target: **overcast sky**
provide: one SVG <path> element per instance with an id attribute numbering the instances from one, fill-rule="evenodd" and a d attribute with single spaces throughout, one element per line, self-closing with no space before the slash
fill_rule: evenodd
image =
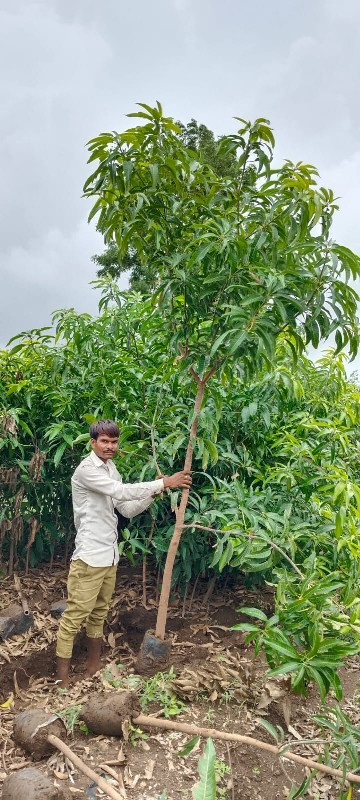
<path id="1" fill-rule="evenodd" d="M 97 312 L 98 294 L 88 285 L 96 273 L 90 257 L 104 248 L 93 224 L 87 225 L 88 204 L 81 198 L 83 183 L 88 174 L 85 141 L 104 130 L 123 129 L 136 102 L 162 102 L 166 113 L 187 123 L 193 116 L 219 134 L 235 129 L 233 115 L 252 119 L 261 116 L 269 118 L 275 131 L 277 158 L 310 161 L 319 168 L 323 185 L 331 186 L 342 199 L 333 232 L 340 241 L 360 253 L 359 198 L 360 174 L 360 105 L 358 100 L 360 77 L 360 0 L 240 0 L 129 0 L 0 0 L 0 162 L 1 224 L 0 243 L 1 296 L 0 345 L 21 330 L 50 324 L 52 310 L 71 305 L 80 311 Z"/>

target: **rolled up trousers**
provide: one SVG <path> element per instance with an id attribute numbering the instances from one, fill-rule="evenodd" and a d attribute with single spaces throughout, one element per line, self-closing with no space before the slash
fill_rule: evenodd
<path id="1" fill-rule="evenodd" d="M 71 658 L 74 639 L 81 626 L 85 622 L 87 637 L 96 638 L 102 637 L 104 622 L 106 618 L 115 586 L 117 565 L 102 567 L 93 567 L 80 560 L 76 560 L 71 562 L 67 586 L 68 595 L 66 609 L 61 618 L 58 632 L 56 654 L 63 658 Z"/>

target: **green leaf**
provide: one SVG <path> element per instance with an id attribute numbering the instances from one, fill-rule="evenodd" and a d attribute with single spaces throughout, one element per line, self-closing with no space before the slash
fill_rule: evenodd
<path id="1" fill-rule="evenodd" d="M 329 688 L 324 681 L 321 671 L 317 670 L 309 665 L 307 667 L 307 671 L 310 677 L 314 680 L 317 685 L 319 689 L 321 700 L 324 702 Z"/>
<path id="2" fill-rule="evenodd" d="M 246 424 L 246 423 L 252 415 L 250 405 L 242 408 L 241 413 L 241 418 L 243 423 Z"/>
<path id="3" fill-rule="evenodd" d="M 216 800 L 216 784 L 215 763 L 216 753 L 214 745 L 211 739 L 209 738 L 206 743 L 203 755 L 200 758 L 198 764 L 198 769 L 200 780 L 193 788 L 192 792 L 193 796 L 193 800 Z"/>
<path id="4" fill-rule="evenodd" d="M 67 446 L 68 446 L 66 441 L 61 444 L 60 444 L 55 453 L 54 458 L 53 460 L 56 467 L 58 466 L 65 450 Z"/>
<path id="5" fill-rule="evenodd" d="M 285 663 L 280 666 L 273 669 L 269 670 L 267 674 L 272 677 L 280 676 L 299 669 L 300 661 L 290 661 Z"/>
<path id="6" fill-rule="evenodd" d="M 236 608 L 237 612 L 245 614 L 251 617 L 253 617 L 261 620 L 265 622 L 269 621 L 266 615 L 263 611 L 257 608 L 251 607 L 241 607 L 237 609 Z"/>
<path id="7" fill-rule="evenodd" d="M 258 721 L 258 725 L 268 732 L 271 737 L 278 743 L 279 743 L 280 739 L 279 731 L 267 720 L 263 719 L 259 719 Z"/>
<path id="8" fill-rule="evenodd" d="M 226 330 L 216 339 L 210 351 L 209 357 L 210 359 L 211 360 L 218 349 L 225 340 L 228 335 L 228 331 Z"/>
<path id="9" fill-rule="evenodd" d="M 182 757 L 184 757 L 188 755 L 196 748 L 200 741 L 200 736 L 195 736 L 189 740 L 181 749 L 182 750 L 178 751 L 177 756 Z"/>
<path id="10" fill-rule="evenodd" d="M 269 648 L 274 650 L 279 653 L 287 657 L 289 657 L 294 661 L 299 655 L 294 647 L 290 643 L 282 644 L 272 639 L 268 639 L 266 643 Z"/>
<path id="11" fill-rule="evenodd" d="M 247 632 L 261 632 L 261 629 L 257 626 L 253 624 L 249 623 L 238 623 L 231 626 L 230 630 L 239 630 Z"/>

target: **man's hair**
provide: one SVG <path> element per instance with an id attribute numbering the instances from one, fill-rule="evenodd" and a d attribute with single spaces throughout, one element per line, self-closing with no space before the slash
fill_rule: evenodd
<path id="1" fill-rule="evenodd" d="M 90 438 L 97 440 L 98 436 L 102 434 L 105 434 L 112 438 L 119 437 L 119 427 L 114 421 L 107 419 L 101 420 L 91 424 L 90 429 Z"/>

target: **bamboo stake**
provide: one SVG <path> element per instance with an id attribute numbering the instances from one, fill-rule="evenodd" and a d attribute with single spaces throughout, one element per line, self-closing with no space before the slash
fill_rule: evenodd
<path id="1" fill-rule="evenodd" d="M 68 759 L 76 767 L 89 778 L 94 781 L 101 790 L 109 797 L 113 800 L 124 800 L 124 794 L 121 794 L 112 787 L 105 779 L 100 776 L 83 762 L 63 741 L 53 734 L 49 734 L 47 738 L 50 743 L 57 749 L 61 751 Z"/>
<path id="2" fill-rule="evenodd" d="M 191 725 L 153 717 L 140 714 L 131 721 L 135 724 L 142 726 L 159 728 L 174 731 L 178 731 L 189 734 L 193 736 L 200 736 L 208 738 L 239 742 L 271 753 L 276 756 L 292 761 L 313 770 L 314 769 L 337 778 L 360 784 L 360 776 L 350 772 L 344 774 L 342 770 L 334 768 L 308 758 L 287 751 L 282 753 L 281 748 L 251 737 L 234 733 L 230 733 L 210 728 L 199 727 Z"/>

